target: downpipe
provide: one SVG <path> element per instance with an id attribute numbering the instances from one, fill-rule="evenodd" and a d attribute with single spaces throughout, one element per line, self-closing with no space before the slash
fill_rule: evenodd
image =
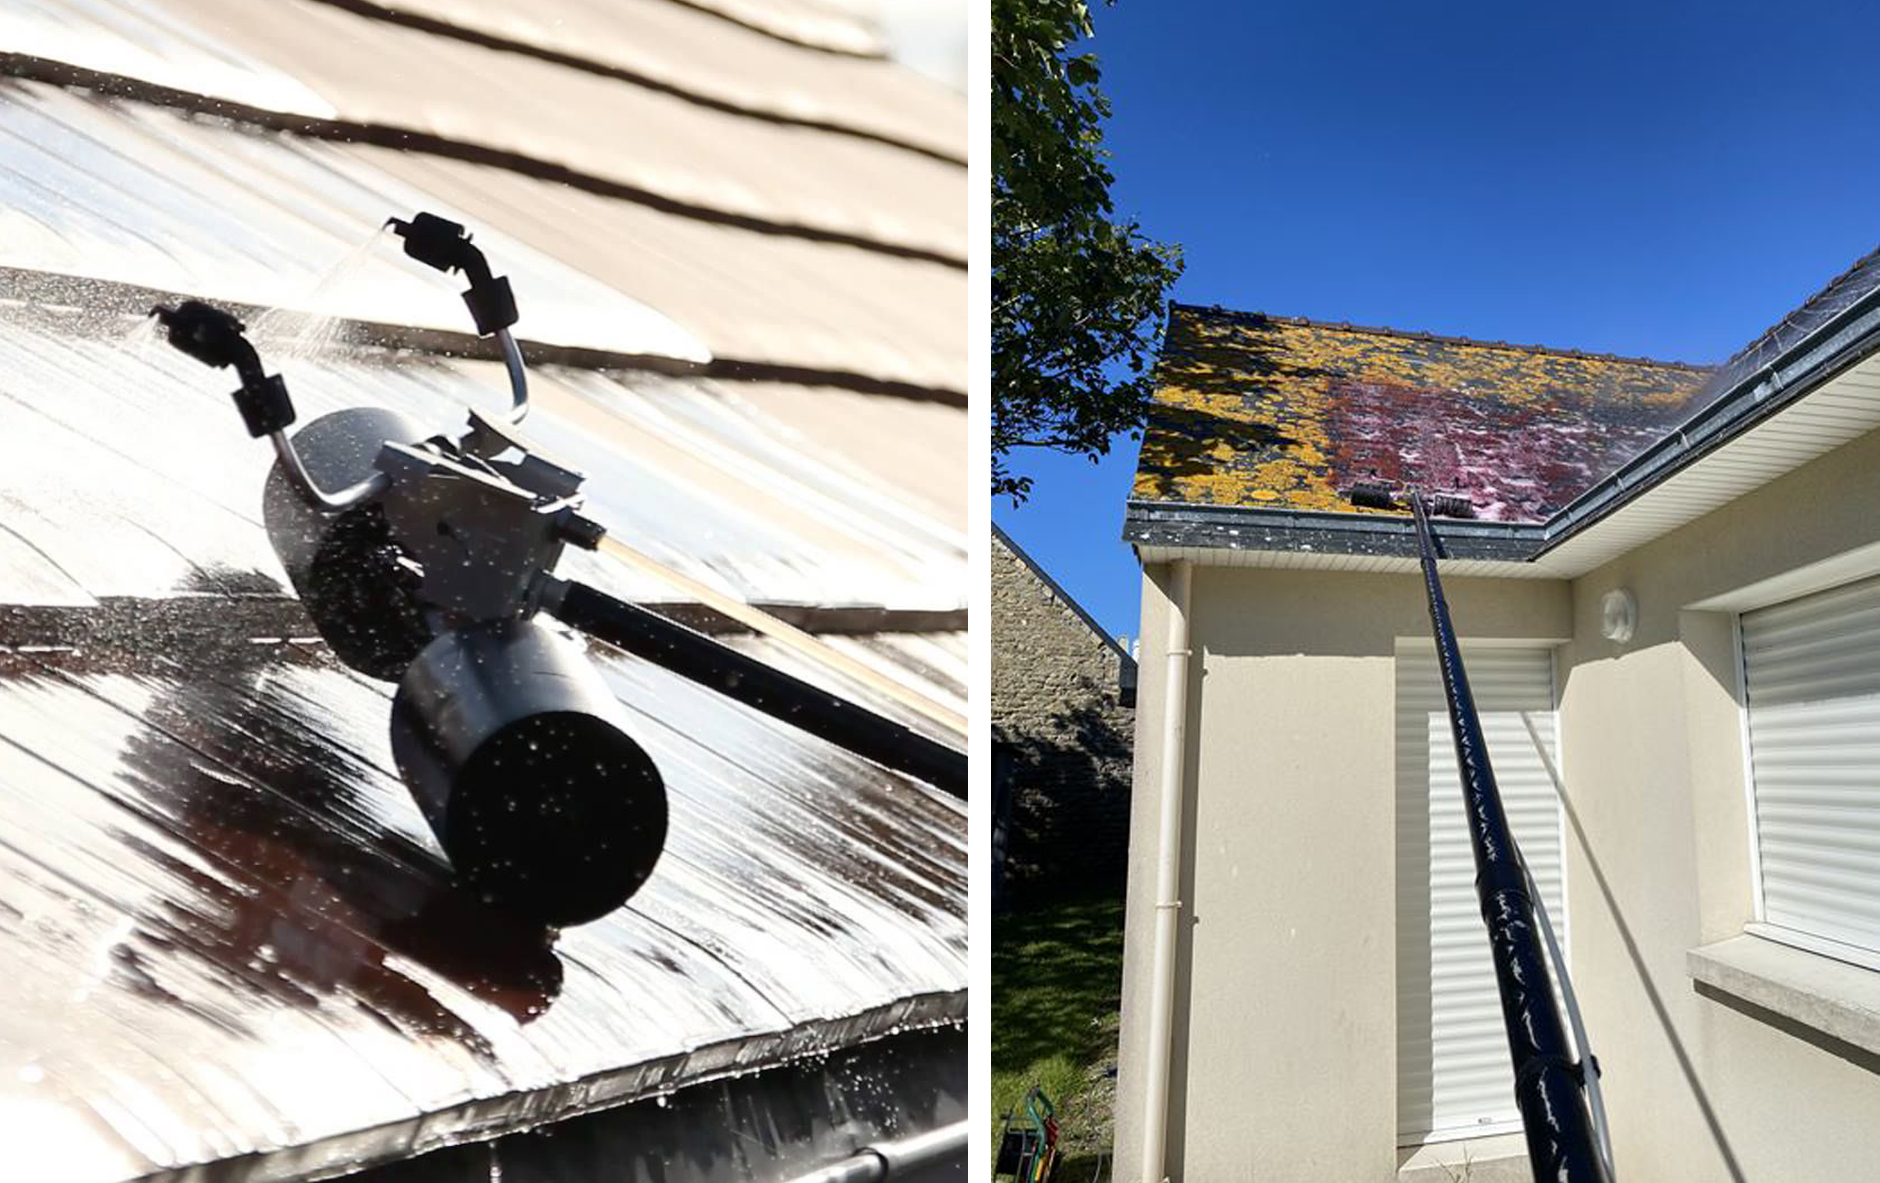
<path id="1" fill-rule="evenodd" d="M 1422 495 L 1412 488 L 1408 493 L 1415 521 L 1425 588 L 1467 811 L 1469 836 L 1477 872 L 1475 886 L 1488 933 L 1515 1078 L 1515 1098 L 1522 1117 L 1531 1169 L 1536 1183 L 1611 1183 L 1598 1152 L 1578 1064 L 1565 1033 L 1544 957 L 1529 877 L 1507 821 L 1437 569 L 1435 545 Z"/>
<path id="2" fill-rule="evenodd" d="M 1164 698 L 1154 930 L 1142 1160 L 1140 1174 L 1141 1183 L 1164 1183 L 1176 957 L 1181 902 L 1179 898 L 1188 677 L 1190 653 L 1190 610 L 1193 564 L 1184 558 L 1173 563 L 1169 602 L 1166 679 Z"/>

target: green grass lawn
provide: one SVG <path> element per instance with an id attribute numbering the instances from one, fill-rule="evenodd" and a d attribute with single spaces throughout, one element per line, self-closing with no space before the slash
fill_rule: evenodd
<path id="1" fill-rule="evenodd" d="M 1123 944 L 1123 903 L 1120 897 L 1066 901 L 994 918 L 992 962 L 992 1046 L 993 1150 L 1007 1110 L 1018 1104 L 1029 1088 L 1039 1084 L 1056 1106 L 1064 1152 L 1058 1183 L 1088 1183 L 1100 1152 L 1107 1158 L 1111 1142 L 1112 1083 L 1103 1071 L 1115 1062 Z"/>

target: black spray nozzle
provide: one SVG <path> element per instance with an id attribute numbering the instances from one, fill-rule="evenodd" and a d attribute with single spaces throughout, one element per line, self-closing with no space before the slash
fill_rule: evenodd
<path id="1" fill-rule="evenodd" d="M 466 269 L 467 256 L 474 255 L 480 260 L 480 253 L 473 245 L 464 225 L 421 211 L 408 222 L 394 217 L 386 222 L 404 241 L 406 255 L 445 273 Z"/>
<path id="2" fill-rule="evenodd" d="M 234 366 L 242 383 L 232 396 L 252 437 L 260 438 L 293 424 L 296 416 L 282 377 L 265 375 L 258 354 L 244 336 L 246 326 L 232 314 L 201 301 L 185 300 L 173 307 L 155 306 L 150 312 L 166 330 L 170 344 L 184 354 L 216 369 Z"/>
<path id="3" fill-rule="evenodd" d="M 213 368 L 224 368 L 233 365 L 240 369 L 246 362 L 256 358 L 255 352 L 244 336 L 245 325 L 232 314 L 200 301 L 185 300 L 173 307 L 157 306 L 150 312 L 166 330 L 170 344 L 183 353 Z"/>
<path id="4" fill-rule="evenodd" d="M 459 271 L 470 281 L 470 288 L 462 294 L 481 336 L 487 336 L 515 324 L 519 316 L 508 278 L 492 276 L 486 259 L 463 225 L 426 212 L 419 212 L 410 221 L 390 217 L 386 223 L 404 240 L 404 251 L 409 257 L 444 273 Z"/>

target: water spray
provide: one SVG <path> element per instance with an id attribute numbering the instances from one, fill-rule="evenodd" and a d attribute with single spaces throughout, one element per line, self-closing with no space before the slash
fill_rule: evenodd
<path id="1" fill-rule="evenodd" d="M 411 258 L 469 280 L 463 296 L 479 336 L 497 339 L 510 380 L 512 405 L 500 419 L 469 409 L 467 430 L 455 436 L 430 432 L 404 415 L 371 406 L 323 414 L 290 435 L 296 414 L 283 377 L 268 374 L 237 317 L 197 300 L 152 310 L 175 348 L 213 368 L 233 368 L 240 382 L 232 397 L 251 436 L 270 440 L 277 456 L 262 493 L 268 538 L 323 640 L 347 667 L 398 686 L 391 718 L 392 751 L 400 773 L 459 875 L 486 898 L 547 925 L 595 920 L 627 901 L 651 875 L 664 847 L 669 811 L 658 767 L 629 733 L 627 715 L 579 646 L 537 618 L 542 612 L 878 762 L 964 796 L 965 755 L 640 607 L 553 574 L 567 545 L 597 549 L 607 532 L 583 512 L 583 474 L 550 458 L 514 431 L 529 409 L 526 369 L 510 329 L 519 317 L 508 278 L 495 276 L 463 226 L 429 213 L 388 221 Z"/>

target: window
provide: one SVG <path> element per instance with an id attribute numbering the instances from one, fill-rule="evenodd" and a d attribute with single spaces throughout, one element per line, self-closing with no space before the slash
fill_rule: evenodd
<path id="1" fill-rule="evenodd" d="M 1399 1143 L 1408 1144 L 1520 1130 L 1505 1031 L 1485 926 L 1480 918 L 1462 789 L 1433 645 L 1401 642 L 1396 653 Z M 1464 645 L 1464 659 L 1507 815 L 1564 947 L 1568 935 L 1561 876 L 1562 812 L 1547 764 L 1556 760 L 1552 650 L 1537 646 Z"/>
<path id="2" fill-rule="evenodd" d="M 1880 967 L 1880 578 L 1862 581 L 1743 614 L 1740 623 L 1760 918 L 1765 934 Z"/>

